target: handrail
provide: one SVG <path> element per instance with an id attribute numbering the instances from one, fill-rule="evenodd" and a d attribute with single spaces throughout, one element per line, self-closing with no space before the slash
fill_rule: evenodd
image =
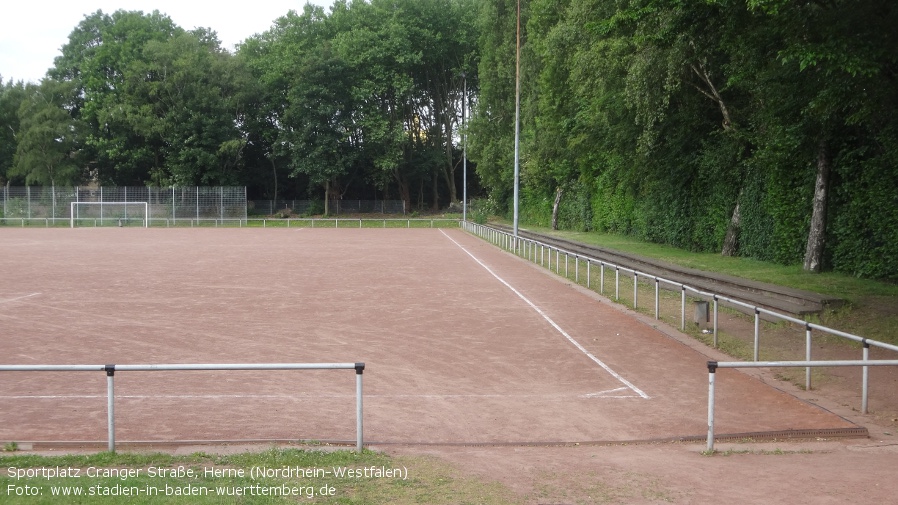
<path id="1" fill-rule="evenodd" d="M 866 382 L 869 366 L 898 366 L 898 360 L 867 360 L 866 355 L 864 360 L 840 360 L 818 361 L 781 361 L 759 362 L 729 362 L 707 361 L 709 376 L 707 449 L 709 452 L 714 450 L 714 420 L 715 398 L 715 377 L 717 368 L 751 368 L 784 367 L 829 367 L 862 366 L 864 370 L 865 384 L 863 395 L 865 404 L 867 395 Z"/>
<path id="2" fill-rule="evenodd" d="M 363 448 L 362 395 L 362 375 L 365 368 L 365 363 L 265 363 L 261 364 L 144 364 L 122 365 L 109 364 L 103 365 L 0 365 L 0 372 L 7 371 L 49 371 L 53 372 L 72 371 L 101 371 L 106 373 L 107 379 L 108 451 L 115 452 L 114 377 L 116 371 L 198 371 L 221 370 L 301 370 L 334 369 L 353 369 L 356 373 L 356 411 L 357 425 L 356 446 L 360 453 Z"/>
<path id="3" fill-rule="evenodd" d="M 540 248 L 540 264 L 544 266 L 544 251 L 549 250 L 548 270 L 552 269 L 551 252 L 556 254 L 555 272 L 560 274 L 560 255 L 565 255 L 565 278 L 569 275 L 567 264 L 568 258 L 574 258 L 576 263 L 575 278 L 579 284 L 579 263 L 584 260 L 587 265 L 587 287 L 590 288 L 590 267 L 597 264 L 600 268 L 601 282 L 600 294 L 604 294 L 604 267 L 615 269 L 615 299 L 619 299 L 619 271 L 630 272 L 634 278 L 634 289 L 633 296 L 634 308 L 638 308 L 637 285 L 639 275 L 655 281 L 655 319 L 659 319 L 659 284 L 663 283 L 678 288 L 681 292 L 681 330 L 685 331 L 686 319 L 686 292 L 689 291 L 701 297 L 710 298 L 713 302 L 713 342 L 715 349 L 718 345 L 718 305 L 721 301 L 751 310 L 754 314 L 754 338 L 753 361 L 759 361 L 760 333 L 760 318 L 762 314 L 804 326 L 806 331 L 806 360 L 811 361 L 811 331 L 817 330 L 864 344 L 865 352 L 871 346 L 898 352 L 898 346 L 852 334 L 800 319 L 752 304 L 739 299 L 707 291 L 676 281 L 628 267 L 577 253 L 537 240 L 513 235 L 502 230 L 464 220 L 461 225 L 465 230 L 518 255 L 525 254 L 528 261 L 536 261 L 536 248 Z M 811 367 L 807 366 L 805 385 L 807 391 L 811 389 Z M 866 401 L 862 412 L 866 414 Z"/>

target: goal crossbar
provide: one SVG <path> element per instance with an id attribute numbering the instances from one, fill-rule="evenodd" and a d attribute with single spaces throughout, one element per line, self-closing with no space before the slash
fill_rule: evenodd
<path id="1" fill-rule="evenodd" d="M 148 227 L 149 218 L 147 202 L 131 201 L 129 202 L 71 202 L 70 217 L 70 227 L 74 228 L 78 219 L 98 219 L 101 221 L 111 219 L 118 220 L 121 225 L 121 219 L 141 219 L 143 223 L 143 227 Z M 82 206 L 91 207 L 99 207 L 99 216 L 81 217 L 79 211 Z M 142 216 L 138 215 L 130 216 L 128 214 L 129 207 L 134 208 L 139 215 L 142 208 Z M 104 216 L 104 209 L 113 210 L 114 215 L 110 215 Z M 113 209 L 120 209 L 124 207 L 124 213 L 114 211 Z"/>

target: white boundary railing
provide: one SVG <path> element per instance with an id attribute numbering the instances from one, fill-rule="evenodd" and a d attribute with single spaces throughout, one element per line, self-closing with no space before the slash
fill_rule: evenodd
<path id="1" fill-rule="evenodd" d="M 868 360 L 870 345 L 897 352 L 898 346 L 862 337 L 786 315 L 740 300 L 700 289 L 685 284 L 606 261 L 579 254 L 536 240 L 519 236 L 515 238 L 511 233 L 464 220 L 460 225 L 465 230 L 499 247 L 547 268 L 552 272 L 554 255 L 554 272 L 562 276 L 562 255 L 564 276 L 570 278 L 570 260 L 574 259 L 574 281 L 580 285 L 580 263 L 586 263 L 586 287 L 591 289 L 592 267 L 599 266 L 599 293 L 604 295 L 605 269 L 613 269 L 615 278 L 615 300 L 620 299 L 620 271 L 627 272 L 633 277 L 633 309 L 638 308 L 638 282 L 640 277 L 654 283 L 654 318 L 660 319 L 659 289 L 661 284 L 681 292 L 681 330 L 686 331 L 686 292 L 713 300 L 713 346 L 718 348 L 718 304 L 723 302 L 748 309 L 754 313 L 754 333 L 753 362 L 759 362 L 760 338 L 760 320 L 761 314 L 802 326 L 806 334 L 805 353 L 806 363 L 812 360 L 811 346 L 812 330 L 863 343 L 863 360 Z M 806 367 L 805 388 L 811 391 L 811 365 L 796 365 Z M 866 392 L 862 402 L 862 413 L 867 414 Z M 867 378 L 865 373 L 863 389 L 867 391 Z"/>
<path id="2" fill-rule="evenodd" d="M 707 363 L 709 374 L 708 417 L 707 451 L 714 451 L 714 421 L 715 399 L 715 378 L 717 368 L 756 368 L 779 367 L 821 367 L 844 366 L 862 366 L 864 375 L 863 396 L 864 411 L 866 411 L 867 393 L 867 382 L 869 366 L 898 366 L 898 360 L 867 360 L 865 355 L 865 360 L 825 361 L 790 361 L 768 362 L 723 362 L 711 361 Z"/>
<path id="3" fill-rule="evenodd" d="M 76 371 L 101 371 L 106 373 L 107 381 L 108 451 L 115 452 L 114 377 L 115 371 L 202 371 L 225 370 L 309 370 L 332 369 L 353 369 L 356 373 L 356 449 L 361 452 L 363 448 L 363 424 L 362 375 L 365 367 L 364 363 L 277 363 L 273 364 L 176 364 L 110 365 L 0 365 L 0 371 L 53 371 L 57 372 Z"/>

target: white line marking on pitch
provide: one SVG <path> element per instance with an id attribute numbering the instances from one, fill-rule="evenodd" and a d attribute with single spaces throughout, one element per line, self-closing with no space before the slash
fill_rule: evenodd
<path id="1" fill-rule="evenodd" d="M 625 387 L 620 388 L 587 394 L 581 396 L 587 398 L 610 397 L 622 397 L 617 395 L 610 395 L 611 393 L 615 393 L 629 389 Z"/>
<path id="2" fill-rule="evenodd" d="M 0 304 L 10 303 L 13 302 L 29 298 L 36 296 L 38 296 L 42 293 L 33 293 L 31 294 L 22 296 L 10 299 L 4 300 L 0 300 Z"/>
<path id="3" fill-rule="evenodd" d="M 651 398 L 645 393 L 614 371 L 603 362 L 591 353 L 565 331 L 542 310 L 536 305 L 502 278 L 464 247 L 440 229 L 440 232 L 491 274 L 495 278 L 511 290 L 539 314 L 564 337 L 582 352 L 611 375 L 627 387 L 644 399 Z"/>
<path id="4" fill-rule="evenodd" d="M 600 393 L 576 394 L 365 394 L 365 399 L 376 398 L 412 398 L 435 399 L 470 398 L 599 398 L 636 398 L 636 395 L 604 395 L 604 393 L 627 390 L 626 387 Z M 270 395 L 248 394 L 199 394 L 195 395 L 116 395 L 115 399 L 297 399 L 344 398 L 355 398 L 355 394 L 324 394 Z M 106 394 L 96 395 L 0 395 L 0 400 L 84 399 L 106 399 Z"/>

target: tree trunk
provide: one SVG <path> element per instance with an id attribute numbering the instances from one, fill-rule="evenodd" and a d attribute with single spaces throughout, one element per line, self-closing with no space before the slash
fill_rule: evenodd
<path id="1" fill-rule="evenodd" d="M 424 203 L 425 199 L 424 192 L 425 194 L 424 187 L 424 180 L 422 176 L 419 181 L 418 195 L 417 202 L 415 209 L 420 211 L 424 209 Z"/>
<path id="2" fill-rule="evenodd" d="M 691 68 L 708 89 L 705 89 L 693 83 L 692 84 L 698 91 L 716 103 L 720 110 L 722 118 L 722 127 L 725 132 L 732 132 L 734 128 L 729 111 L 719 91 L 711 79 L 710 73 L 703 63 L 698 62 L 690 65 Z M 740 200 L 743 192 L 740 190 L 727 230 L 721 252 L 722 256 L 736 256 L 738 249 L 738 243 L 741 226 Z"/>
<path id="3" fill-rule="evenodd" d="M 325 217 L 329 215 L 330 188 L 330 180 L 328 179 L 325 183 L 325 192 L 324 199 L 325 197 L 324 206 L 324 211 Z"/>
<path id="4" fill-rule="evenodd" d="M 276 206 L 278 191 L 278 185 L 277 168 L 273 156 L 270 160 L 272 168 L 273 180 L 273 187 L 272 200 L 275 201 Z"/>
<path id="5" fill-rule="evenodd" d="M 449 191 L 449 201 L 452 203 L 457 201 L 457 192 L 455 182 L 455 174 L 456 166 L 453 159 L 453 153 L 451 121 L 448 118 L 445 125 L 446 145 L 445 153 L 446 159 L 445 169 L 443 175 Z"/>
<path id="6" fill-rule="evenodd" d="M 727 229 L 721 253 L 722 256 L 736 256 L 738 249 L 738 242 L 741 226 L 741 217 L 740 208 L 741 192 L 740 192 Z"/>
<path id="7" fill-rule="evenodd" d="M 831 168 L 831 162 L 825 141 L 821 140 L 818 147 L 817 162 L 817 170 L 812 214 L 804 262 L 804 270 L 817 273 L 821 271 L 823 253 L 825 244 L 826 214 L 828 195 L 828 181 Z"/>
<path id="8" fill-rule="evenodd" d="M 404 203 L 404 211 L 408 213 L 411 209 L 411 193 L 409 181 L 397 171 L 392 172 L 398 188 L 400 198 Z"/>
<path id="9" fill-rule="evenodd" d="M 439 203 L 438 180 L 438 171 L 435 167 L 432 172 L 432 179 L 433 183 L 432 192 L 432 211 L 437 212 L 439 209 Z"/>
<path id="10" fill-rule="evenodd" d="M 552 213 L 552 230 L 558 230 L 558 212 L 563 193 L 563 189 L 560 185 L 556 190 L 556 195 L 554 201 Z"/>

